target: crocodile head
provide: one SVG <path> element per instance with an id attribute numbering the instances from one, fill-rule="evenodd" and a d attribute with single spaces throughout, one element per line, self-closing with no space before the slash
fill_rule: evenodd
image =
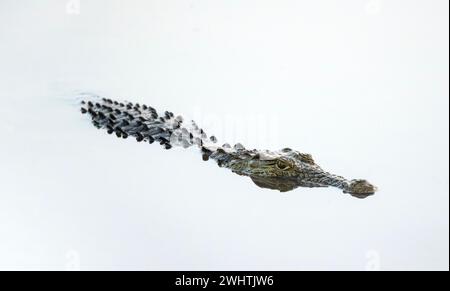
<path id="1" fill-rule="evenodd" d="M 342 189 L 344 193 L 348 193 L 357 198 L 365 198 L 375 193 L 376 187 L 365 180 L 347 180 L 342 177 L 334 175 L 324 171 L 321 167 L 316 164 L 311 155 L 286 148 L 276 152 L 264 151 L 241 151 L 228 156 L 224 165 L 239 175 L 249 176 L 256 185 L 260 187 L 278 190 L 282 192 L 286 192 L 299 187 L 321 187 L 334 186 Z"/>
<path id="2" fill-rule="evenodd" d="M 240 175 L 249 176 L 254 183 L 259 187 L 286 192 L 290 191 L 299 187 L 324 187 L 326 186 L 308 179 L 308 174 L 321 171 L 320 167 L 316 165 L 311 155 L 302 153 L 286 148 L 275 152 L 263 151 L 252 151 L 240 154 L 238 158 L 232 159 L 228 166 L 235 173 Z"/>

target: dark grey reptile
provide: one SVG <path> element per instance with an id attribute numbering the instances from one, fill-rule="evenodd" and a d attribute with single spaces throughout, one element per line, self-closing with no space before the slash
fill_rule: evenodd
<path id="1" fill-rule="evenodd" d="M 192 121 L 186 124 L 182 117 L 167 111 L 160 115 L 152 106 L 115 101 L 105 98 L 98 98 L 98 100 L 82 101 L 81 113 L 90 115 L 93 124 L 98 128 L 106 129 L 109 134 L 114 134 L 120 138 L 134 137 L 138 142 L 159 143 L 166 149 L 170 149 L 174 146 L 181 146 L 185 148 L 196 146 L 201 149 L 202 157 L 205 161 L 212 159 L 221 167 L 230 169 L 237 174 L 250 177 L 258 187 L 273 189 L 285 192 L 292 190 L 298 187 L 326 187 L 331 186 L 336 187 L 358 198 L 364 198 L 376 192 L 377 188 L 365 180 L 358 179 L 349 180 L 325 171 L 315 163 L 311 155 L 302 153 L 288 148 L 277 151 L 267 151 L 249 150 L 240 144 L 218 146 L 216 137 L 208 135 Z"/>

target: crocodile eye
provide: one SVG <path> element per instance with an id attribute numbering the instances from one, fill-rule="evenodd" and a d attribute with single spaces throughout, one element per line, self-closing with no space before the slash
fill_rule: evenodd
<path id="1" fill-rule="evenodd" d="M 290 165 L 283 161 L 279 160 L 278 162 L 277 160 L 276 166 L 278 169 L 283 170 L 288 170 L 290 167 Z"/>

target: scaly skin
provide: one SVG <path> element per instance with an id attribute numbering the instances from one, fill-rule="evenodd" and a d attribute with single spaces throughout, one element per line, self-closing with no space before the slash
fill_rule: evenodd
<path id="1" fill-rule="evenodd" d="M 248 150 L 238 143 L 233 147 L 226 144 L 221 147 L 216 146 L 217 139 L 213 136 L 210 137 L 192 121 L 187 128 L 181 116 L 175 117 L 173 113 L 167 111 L 160 116 L 153 107 L 125 102 L 123 103 L 104 98 L 93 101 L 83 101 L 81 111 L 90 115 L 93 123 L 97 128 L 105 128 L 109 134 L 115 133 L 120 139 L 132 136 L 138 141 L 145 141 L 151 143 L 158 142 L 167 149 L 177 146 L 188 148 L 195 145 L 201 149 L 203 160 L 214 159 L 220 167 L 228 168 L 238 175 L 250 177 L 256 185 L 263 188 L 274 189 L 284 192 L 292 190 L 298 187 L 326 187 L 330 186 L 338 188 L 358 198 L 364 198 L 375 193 L 377 188 L 365 180 L 358 179 L 350 180 L 327 172 L 315 163 L 311 155 L 302 153 L 286 148 L 279 151 L 266 151 Z"/>

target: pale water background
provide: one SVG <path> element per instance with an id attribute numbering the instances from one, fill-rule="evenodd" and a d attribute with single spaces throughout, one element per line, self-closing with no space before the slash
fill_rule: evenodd
<path id="1" fill-rule="evenodd" d="M 448 1 L 376 1 L 198 1 L 0 0 L 0 269 L 51 269 L 252 270 L 350 269 L 354 270 L 449 269 L 448 69 Z M 361 201 L 334 189 L 300 189 L 284 194 L 258 188 L 249 180 L 204 162 L 195 150 L 170 150 L 114 138 L 96 130 L 78 110 L 76 97 L 84 91 L 139 102 L 191 116 L 209 132 L 230 143 L 240 142 L 249 147 L 276 149 L 287 146 L 312 154 L 322 167 L 350 178 L 366 178 L 381 188 L 377 195 Z"/>

